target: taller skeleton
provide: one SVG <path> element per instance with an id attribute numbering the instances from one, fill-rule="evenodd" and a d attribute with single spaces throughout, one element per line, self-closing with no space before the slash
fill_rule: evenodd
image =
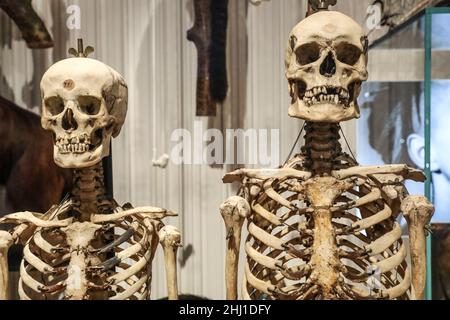
<path id="1" fill-rule="evenodd" d="M 426 263 L 425 229 L 435 209 L 423 196 L 408 196 L 403 183 L 406 179 L 424 181 L 425 177 L 422 172 L 403 165 L 393 165 L 362 167 L 340 149 L 339 122 L 360 117 L 357 101 L 362 82 L 367 80 L 367 39 L 361 27 L 350 18 L 338 12 L 319 11 L 300 22 L 291 32 L 286 54 L 286 73 L 292 100 L 288 115 L 306 121 L 305 143 L 301 152 L 280 169 L 268 170 L 240 169 L 224 176 L 224 183 L 242 182 L 240 195 L 227 200 L 220 208 L 227 229 L 226 274 L 227 299 L 237 299 L 237 272 L 243 222 L 247 222 L 248 236 L 245 242 L 246 259 L 241 291 L 243 299 L 333 299 L 423 299 Z M 402 216 L 406 217 L 409 233 L 411 264 L 407 263 L 407 249 L 403 242 L 400 221 Z"/>
<path id="2" fill-rule="evenodd" d="M 5 216 L 0 222 L 16 224 L 15 228 L 9 231 L 0 231 L 0 299 L 8 299 L 8 268 L 7 255 L 9 247 L 14 243 L 24 243 L 24 256 L 20 268 L 19 293 L 21 299 L 150 299 L 152 262 L 159 241 L 163 247 L 166 264 L 166 274 L 169 299 L 177 299 L 176 251 L 180 243 L 180 232 L 173 226 L 164 226 L 161 220 L 166 217 L 177 215 L 164 209 L 149 207 L 133 208 L 129 203 L 121 207 L 106 195 L 101 160 L 109 154 L 110 139 L 118 135 L 125 120 L 128 96 L 127 86 L 122 76 L 110 67 L 99 61 L 85 57 L 93 50 L 90 46 L 83 50 L 82 42 L 79 42 L 79 50 L 69 50 L 78 56 L 63 60 L 50 67 L 43 77 L 41 84 L 43 106 L 42 111 L 42 126 L 54 133 L 54 160 L 59 166 L 74 169 L 74 186 L 69 199 L 53 207 L 45 214 L 22 212 Z"/>

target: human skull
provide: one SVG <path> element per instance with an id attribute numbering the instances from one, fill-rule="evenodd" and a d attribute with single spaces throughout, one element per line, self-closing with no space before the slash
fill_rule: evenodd
<path id="1" fill-rule="evenodd" d="M 303 20 L 295 26 L 291 33 L 286 55 L 286 75 L 289 82 L 289 89 L 292 100 L 289 112 L 290 116 L 313 122 L 330 122 L 335 123 L 355 118 L 359 118 L 360 112 L 357 101 L 361 88 L 361 83 L 368 79 L 367 64 L 367 38 L 362 28 L 351 18 L 341 13 L 333 11 L 320 11 Z"/>
<path id="2" fill-rule="evenodd" d="M 64 59 L 50 67 L 44 75 L 41 82 L 42 108 L 41 123 L 44 129 L 52 131 L 54 138 L 54 160 L 57 165 L 64 168 L 84 168 L 92 166 L 100 162 L 102 158 L 108 156 L 111 136 L 116 137 L 119 133 L 126 117 L 128 92 L 126 82 L 120 74 L 105 64 L 97 60 L 81 57 Z"/>

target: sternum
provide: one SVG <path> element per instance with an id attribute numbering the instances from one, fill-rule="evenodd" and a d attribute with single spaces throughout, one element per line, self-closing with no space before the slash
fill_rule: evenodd
<path id="1" fill-rule="evenodd" d="M 76 250 L 71 253 L 71 257 L 70 262 L 68 268 L 68 277 L 66 281 L 66 287 L 65 294 L 68 299 L 73 300 L 82 300 L 86 297 L 88 281 L 86 274 L 86 260 L 85 253 L 81 250 Z"/>
<path id="2" fill-rule="evenodd" d="M 312 215 L 314 225 L 313 228 L 313 236 L 312 255 L 309 264 L 313 271 L 310 277 L 310 281 L 320 287 L 324 299 L 335 299 L 334 289 L 339 279 L 342 268 L 339 253 L 339 249 L 337 244 L 335 228 L 333 224 L 333 213 L 331 209 L 337 199 L 344 191 L 348 189 L 351 185 L 343 181 L 338 180 L 332 177 L 315 177 L 308 180 L 304 183 L 307 198 L 310 206 L 313 210 Z"/>
<path id="3" fill-rule="evenodd" d="M 330 295 L 339 277 L 339 269 L 340 263 L 336 241 L 336 237 L 332 221 L 332 214 L 330 210 L 326 209 L 316 209 L 313 214 L 314 224 L 314 231 L 313 254 L 310 261 L 311 266 L 314 271 L 311 276 L 311 280 L 321 287 L 325 299 L 329 295 Z"/>

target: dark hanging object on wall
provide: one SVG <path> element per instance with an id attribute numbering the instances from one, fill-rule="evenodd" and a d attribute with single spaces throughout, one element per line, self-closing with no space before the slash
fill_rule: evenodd
<path id="1" fill-rule="evenodd" d="M 0 0 L 0 8 L 4 10 L 7 15 L 13 20 L 20 30 L 23 38 L 26 42 L 28 47 L 32 49 L 40 49 L 53 47 L 54 45 L 53 41 L 48 31 L 43 22 L 33 8 L 30 0 Z"/>
<path id="2" fill-rule="evenodd" d="M 197 82 L 197 93 L 196 91 L 197 105 L 196 112 L 197 116 L 214 116 L 216 112 L 216 107 L 213 101 L 210 93 L 209 64 L 209 50 L 211 38 L 210 0 L 194 0 L 194 7 L 195 17 L 194 26 L 187 32 L 187 39 L 196 45 L 198 57 Z"/>
<path id="3" fill-rule="evenodd" d="M 228 17 L 228 0 L 194 0 L 194 5 L 195 17 L 194 26 L 187 32 L 187 39 L 195 44 L 198 54 L 197 105 L 196 116 L 216 116 L 216 103 L 222 103 L 226 98 L 228 88 L 228 84 L 226 64 L 226 48 Z"/>
<path id="4" fill-rule="evenodd" d="M 213 0 L 211 4 L 211 17 L 212 21 L 210 55 L 210 68 L 211 90 L 211 94 L 214 101 L 221 103 L 225 101 L 227 95 L 228 89 L 227 67 L 226 62 L 227 29 L 228 25 L 228 0 Z"/>

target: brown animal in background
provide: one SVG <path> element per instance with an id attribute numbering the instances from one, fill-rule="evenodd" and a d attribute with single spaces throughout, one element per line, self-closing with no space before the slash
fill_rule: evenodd
<path id="1" fill-rule="evenodd" d="M 46 212 L 53 204 L 58 203 L 67 190 L 70 190 L 72 179 L 71 171 L 57 167 L 53 160 L 53 146 L 51 133 L 42 129 L 39 116 L 21 108 L 0 96 L 0 185 L 6 186 L 6 209 L 11 212 L 26 211 Z M 0 216 L 5 214 L 9 212 L 0 212 Z"/>
<path id="2" fill-rule="evenodd" d="M 432 249 L 432 266 L 433 281 L 432 285 L 433 293 L 432 299 L 436 300 L 450 300 L 450 224 L 433 224 Z"/>

